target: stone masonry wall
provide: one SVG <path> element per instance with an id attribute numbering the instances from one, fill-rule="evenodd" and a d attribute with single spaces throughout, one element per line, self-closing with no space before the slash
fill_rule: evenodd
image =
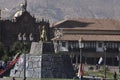
<path id="1" fill-rule="evenodd" d="M 50 77 L 51 78 L 73 78 L 75 75 L 72 65 L 70 59 L 68 55 L 53 54 L 44 54 L 42 57 L 42 62 L 43 60 L 42 67 L 42 71 L 41 69 L 42 73 L 41 76 L 44 78 Z"/>
<path id="2" fill-rule="evenodd" d="M 37 56 L 29 55 L 27 53 L 26 58 L 26 77 L 37 78 L 41 78 L 41 56 Z M 23 77 L 24 75 L 24 55 L 21 55 L 20 59 L 19 60 L 15 65 L 14 69 L 11 70 L 10 76 L 19 77 Z"/>

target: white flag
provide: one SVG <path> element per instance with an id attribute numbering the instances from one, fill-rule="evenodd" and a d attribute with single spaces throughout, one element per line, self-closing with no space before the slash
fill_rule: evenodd
<path id="1" fill-rule="evenodd" d="M 18 40 L 22 41 L 20 40 L 22 40 L 21 33 L 19 33 L 18 36 Z"/>
<path id="2" fill-rule="evenodd" d="M 101 63 L 103 60 L 103 58 L 101 56 L 98 62 L 98 64 L 102 64 Z"/>

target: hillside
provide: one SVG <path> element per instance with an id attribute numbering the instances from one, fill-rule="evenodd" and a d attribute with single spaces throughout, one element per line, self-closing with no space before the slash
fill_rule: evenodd
<path id="1" fill-rule="evenodd" d="M 120 1 L 118 0 L 28 0 L 28 5 L 27 10 L 33 15 L 37 18 L 40 19 L 43 17 L 47 19 L 50 19 L 51 22 L 54 22 L 65 19 L 66 18 L 79 18 L 77 17 L 90 18 L 92 17 L 97 18 L 115 18 L 119 19 L 120 17 Z M 20 9 L 19 3 L 24 3 L 24 0 L 0 0 L 0 7 L 2 10 L 2 17 L 5 18 L 9 18 L 13 16 L 16 11 Z"/>

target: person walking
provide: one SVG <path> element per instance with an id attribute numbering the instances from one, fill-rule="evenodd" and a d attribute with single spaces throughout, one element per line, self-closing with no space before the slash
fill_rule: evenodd
<path id="1" fill-rule="evenodd" d="M 114 72 L 114 80 L 117 80 L 117 74 L 118 73 Z"/>
<path id="2" fill-rule="evenodd" d="M 14 76 L 12 80 L 15 80 L 15 78 Z"/>

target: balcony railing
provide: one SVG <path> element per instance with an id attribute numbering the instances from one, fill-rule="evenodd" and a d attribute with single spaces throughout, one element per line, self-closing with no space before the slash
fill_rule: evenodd
<path id="1" fill-rule="evenodd" d="M 83 47 L 82 52 L 96 52 L 96 48 L 84 48 Z M 109 52 L 107 53 L 111 52 L 118 53 L 119 52 L 118 48 L 107 48 L 106 52 Z M 68 48 L 69 52 L 79 52 L 81 50 L 78 48 L 71 48 L 73 49 L 69 48 L 69 50 Z"/>

